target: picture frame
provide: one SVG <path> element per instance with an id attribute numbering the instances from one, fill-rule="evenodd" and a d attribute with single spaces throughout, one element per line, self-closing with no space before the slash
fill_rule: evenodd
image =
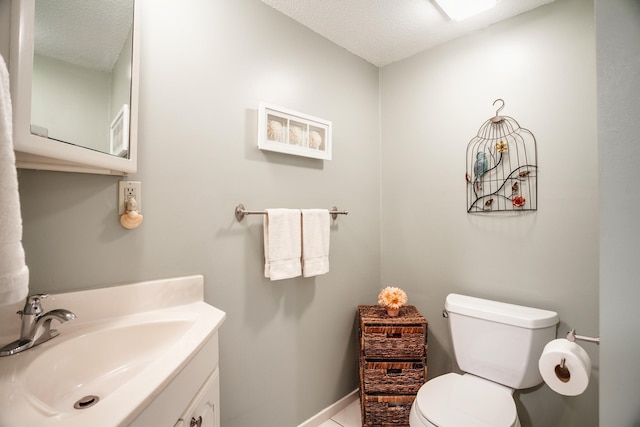
<path id="1" fill-rule="evenodd" d="M 128 155 L 129 145 L 129 108 L 128 104 L 124 104 L 111 123 L 110 128 L 110 154 L 120 157 L 125 157 Z"/>
<path id="2" fill-rule="evenodd" d="M 265 150 L 325 160 L 332 160 L 332 121 L 323 119 L 264 102 L 260 102 L 259 106 L 258 127 L 258 148 Z"/>

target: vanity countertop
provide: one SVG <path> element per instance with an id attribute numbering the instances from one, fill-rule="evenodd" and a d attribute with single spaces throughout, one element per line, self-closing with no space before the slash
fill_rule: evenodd
<path id="1" fill-rule="evenodd" d="M 52 326 L 61 332 L 58 337 L 18 354 L 0 358 L 0 426 L 25 425 L 56 426 L 103 426 L 126 425 L 138 415 L 215 335 L 226 317 L 225 313 L 203 301 L 203 275 L 192 276 L 143 282 L 128 285 L 51 295 L 43 301 L 44 310 L 63 308 L 74 312 L 78 318 L 60 325 L 55 320 Z M 88 394 L 96 394 L 100 399 L 94 406 L 74 410 L 73 403 Z M 5 329 L 7 341 L 16 339 L 18 331 L 13 326 Z"/>

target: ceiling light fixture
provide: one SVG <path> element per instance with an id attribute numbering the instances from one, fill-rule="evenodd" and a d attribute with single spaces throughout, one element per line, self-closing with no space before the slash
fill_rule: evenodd
<path id="1" fill-rule="evenodd" d="M 435 2 L 439 7 L 451 20 L 460 21 L 485 11 L 496 5 L 497 0 L 435 0 Z"/>

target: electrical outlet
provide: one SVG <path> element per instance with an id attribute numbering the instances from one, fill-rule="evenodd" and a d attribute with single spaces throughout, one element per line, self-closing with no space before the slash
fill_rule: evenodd
<path id="1" fill-rule="evenodd" d="M 141 182 L 137 181 L 131 181 L 121 180 L 119 181 L 118 198 L 118 211 L 119 215 L 124 214 L 127 200 L 132 197 L 136 200 L 137 204 L 138 211 L 142 211 L 141 206 Z"/>

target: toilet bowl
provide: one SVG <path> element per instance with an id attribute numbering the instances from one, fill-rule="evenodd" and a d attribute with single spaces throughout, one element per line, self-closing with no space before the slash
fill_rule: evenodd
<path id="1" fill-rule="evenodd" d="M 409 427 L 521 427 L 513 395 L 514 390 L 534 387 L 542 382 L 537 363 L 546 343 L 554 339 L 559 318 L 555 312 L 450 293 L 445 300 L 445 314 L 448 319 L 455 359 L 464 374 L 448 373 L 431 379 L 420 388 L 410 410 Z"/>
<path id="2" fill-rule="evenodd" d="M 468 374 L 461 375 L 454 373 L 450 373 L 435 378 L 426 383 L 419 391 L 412 406 L 410 414 L 410 427 L 521 427 L 512 395 L 513 390 L 493 382 Z"/>

